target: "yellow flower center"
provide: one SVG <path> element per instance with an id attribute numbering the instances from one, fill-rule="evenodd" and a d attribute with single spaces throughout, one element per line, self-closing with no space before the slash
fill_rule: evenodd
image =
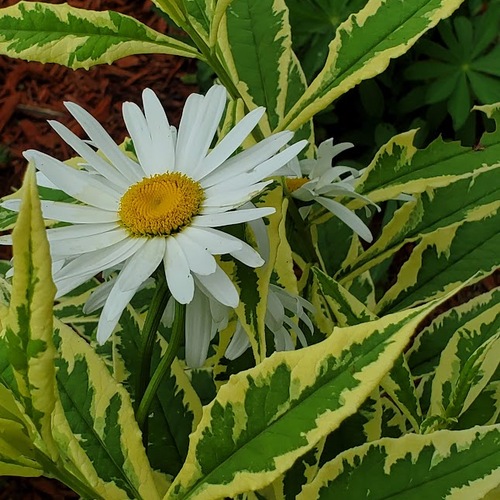
<path id="1" fill-rule="evenodd" d="M 166 236 L 179 231 L 184 227 L 189 224 L 193 216 L 197 214 L 204 198 L 204 193 L 200 184 L 184 174 L 177 172 L 170 172 L 142 179 L 141 181 L 131 186 L 121 198 L 119 210 L 119 215 L 122 225 L 134 236 Z"/>
<path id="2" fill-rule="evenodd" d="M 288 189 L 290 193 L 294 192 L 310 180 L 311 179 L 307 178 L 300 177 L 298 178 L 286 178 L 286 184 Z"/>

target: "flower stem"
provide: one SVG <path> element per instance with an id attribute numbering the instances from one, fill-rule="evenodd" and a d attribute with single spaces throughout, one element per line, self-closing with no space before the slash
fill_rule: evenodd
<path id="1" fill-rule="evenodd" d="M 149 410 L 152 401 L 165 374 L 167 372 L 176 356 L 178 350 L 184 333 L 185 305 L 181 304 L 175 301 L 175 313 L 174 322 L 170 339 L 166 353 L 161 359 L 148 385 L 140 402 L 136 415 L 136 419 L 141 429 L 143 429 Z"/>
<path id="2" fill-rule="evenodd" d="M 136 389 L 135 400 L 137 405 L 142 400 L 148 384 L 150 380 L 151 362 L 153 349 L 155 344 L 158 327 L 162 316 L 165 310 L 169 297 L 168 288 L 164 272 L 157 272 L 157 286 L 146 317 L 141 337 L 140 356 L 141 363 L 138 382 Z"/>

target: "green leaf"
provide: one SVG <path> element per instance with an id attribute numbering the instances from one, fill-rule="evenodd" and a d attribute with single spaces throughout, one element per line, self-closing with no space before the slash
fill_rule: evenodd
<path id="1" fill-rule="evenodd" d="M 43 469 L 36 459 L 36 453 L 30 437 L 30 433 L 27 427 L 29 424 L 29 418 L 26 414 L 22 413 L 11 391 L 6 387 L 0 383 L 0 476 L 5 475 L 11 475 L 29 477 L 35 477 L 43 474 Z"/>
<path id="2" fill-rule="evenodd" d="M 285 221 L 287 202 L 283 199 L 282 188 L 279 184 L 275 184 L 259 198 L 255 205 L 272 206 L 277 211 L 266 219 L 266 230 L 269 241 L 269 254 L 266 259 L 266 265 L 255 269 L 249 267 L 236 261 L 220 263 L 228 274 L 234 276 L 233 280 L 239 292 L 240 302 L 236 310 L 238 318 L 249 338 L 255 360 L 259 362 L 266 357 L 267 353 L 265 329 L 265 318 L 269 284 L 276 260 L 279 247 L 281 243 L 279 235 L 283 233 L 283 226 Z"/>
<path id="3" fill-rule="evenodd" d="M 66 4 L 58 5 L 22 1 L 14 5 L 0 10 L 0 53 L 12 57 L 43 62 L 52 62 L 62 64 L 72 68 L 88 68 L 97 64 L 109 63 L 131 54 L 156 53 L 177 55 L 187 57 L 201 57 L 197 51 L 188 45 L 153 30 L 131 17 L 110 11 L 99 12 L 71 7 Z"/>
<path id="4" fill-rule="evenodd" d="M 389 0 L 370 0 L 360 12 L 349 17 L 337 30 L 336 36 L 330 45 L 328 58 L 323 69 L 297 103 L 279 124 L 278 130 L 296 129 L 343 94 L 363 80 L 371 78 L 385 70 L 391 60 L 407 52 L 422 34 L 436 25 L 440 20 L 449 16 L 460 4 L 462 0 L 414 0 L 410 2 L 396 2 Z"/>
<path id="5" fill-rule="evenodd" d="M 375 388 L 381 378 L 390 368 L 412 335 L 417 325 L 429 310 L 429 305 L 424 309 L 408 311 L 352 327 L 335 329 L 326 341 L 297 351 L 275 354 L 254 368 L 233 376 L 219 391 L 214 401 L 206 407 L 201 421 L 192 437 L 186 463 L 165 498 L 172 499 L 193 496 L 200 499 L 209 499 L 235 495 L 250 489 L 254 490 L 264 488 L 292 466 L 296 459 L 313 448 L 318 441 L 337 428 L 344 419 L 353 414 Z"/>
<path id="6" fill-rule="evenodd" d="M 479 100 L 482 103 L 486 104 L 498 102 L 500 101 L 500 78 L 496 78 L 474 71 L 469 71 L 468 76 L 472 90 Z"/>
<path id="7" fill-rule="evenodd" d="M 472 100 L 468 86 L 466 74 L 462 72 L 457 79 L 457 83 L 452 93 L 449 97 L 447 105 L 450 114 L 453 120 L 453 126 L 456 131 L 461 127 L 462 127 L 469 115 L 472 105 Z"/>
<path id="8" fill-rule="evenodd" d="M 470 500 L 478 500 L 498 485 L 500 478 L 500 426 L 487 426 L 461 431 L 441 431 L 426 435 L 418 435 L 410 434 L 397 439 L 384 438 L 376 442 L 369 443 L 345 452 L 323 467 L 313 482 L 304 487 L 297 500 L 343 498 L 368 498 L 375 491 L 378 498 L 389 498 L 411 500 L 420 500 L 424 498 L 466 498 Z"/>
<path id="9" fill-rule="evenodd" d="M 165 375 L 153 400 L 148 425 L 148 444 L 147 452 L 152 468 L 173 476 L 178 473 L 187 455 L 189 436 L 194 430 L 201 416 L 201 403 L 178 360 L 174 360 L 169 371 Z M 113 335 L 113 342 L 97 348 L 99 354 L 107 355 L 112 365 L 114 379 L 123 385 L 133 401 L 135 398 L 141 365 L 140 352 L 140 339 L 145 317 L 140 316 L 129 306 L 124 311 L 120 318 L 118 326 Z M 165 338 L 158 334 L 151 362 L 153 372 L 166 348 Z"/>
<path id="10" fill-rule="evenodd" d="M 500 46 L 496 46 L 493 50 L 486 55 L 473 61 L 471 64 L 471 69 L 498 77 L 500 77 Z"/>

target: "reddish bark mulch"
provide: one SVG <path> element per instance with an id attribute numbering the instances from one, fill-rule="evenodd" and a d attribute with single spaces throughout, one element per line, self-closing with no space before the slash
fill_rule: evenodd
<path id="1" fill-rule="evenodd" d="M 115 141 L 119 143 L 124 139 L 126 132 L 121 113 L 121 104 L 127 100 L 141 103 L 141 91 L 148 86 L 155 91 L 163 103 L 172 124 L 178 125 L 183 105 L 188 95 L 196 90 L 195 86 L 187 84 L 182 80 L 196 71 L 196 62 L 178 57 L 154 54 L 150 55 L 129 56 L 110 65 L 101 65 L 88 70 L 71 70 L 56 64 L 42 64 L 0 57 L 0 149 L 0 196 L 4 196 L 20 186 L 26 165 L 22 152 L 27 149 L 37 149 L 62 160 L 76 155 L 59 137 L 47 123 L 48 118 L 62 122 L 82 138 L 84 133 L 65 109 L 62 101 L 73 101 L 83 106 L 97 118 Z M 22 500 L 73 499 L 79 497 L 56 481 L 43 478 L 22 478 L 0 477 L 0 500 Z M 124 0 L 68 0 L 71 6 L 96 10 L 113 10 L 133 16 L 152 28 L 162 33 L 172 34 L 173 30 L 151 7 L 153 2 L 146 0 L 130 1 Z M 10 258 L 10 247 L 0 247 L 0 258 Z M 19 0 L 0 0 L 0 8 L 15 4 Z M 59 4 L 65 2 L 52 0 L 47 3 Z"/>

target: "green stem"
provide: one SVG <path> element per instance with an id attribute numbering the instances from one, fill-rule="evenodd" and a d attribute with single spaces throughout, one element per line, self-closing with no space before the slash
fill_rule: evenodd
<path id="1" fill-rule="evenodd" d="M 167 372 L 176 356 L 184 334 L 185 305 L 179 304 L 176 300 L 175 305 L 175 314 L 170 341 L 168 345 L 167 351 L 160 361 L 145 391 L 136 414 L 136 419 L 140 427 L 143 428 L 149 412 L 150 405 L 166 372 Z"/>
<path id="2" fill-rule="evenodd" d="M 161 270 L 157 274 L 157 286 L 146 317 L 141 337 L 140 355 L 141 364 L 135 398 L 136 404 L 139 404 L 143 397 L 150 379 L 151 363 L 153 349 L 155 344 L 158 327 L 162 316 L 165 310 L 169 297 L 168 288 L 164 272 Z"/>

